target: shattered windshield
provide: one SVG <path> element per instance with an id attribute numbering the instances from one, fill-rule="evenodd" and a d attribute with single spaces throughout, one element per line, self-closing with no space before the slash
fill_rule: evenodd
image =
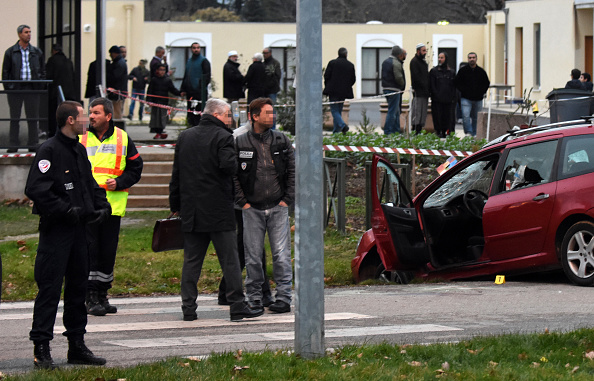
<path id="1" fill-rule="evenodd" d="M 496 167 L 498 156 L 494 155 L 473 163 L 460 170 L 455 167 L 451 171 L 459 170 L 455 175 L 443 184 L 432 194 L 427 198 L 424 204 L 424 208 L 438 207 L 442 206 L 451 200 L 466 193 L 469 190 L 480 190 L 488 195 Z"/>

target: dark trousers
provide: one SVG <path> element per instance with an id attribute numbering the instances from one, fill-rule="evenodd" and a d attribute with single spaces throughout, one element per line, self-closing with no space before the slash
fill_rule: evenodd
<path id="1" fill-rule="evenodd" d="M 235 214 L 237 229 L 237 249 L 241 272 L 245 267 L 245 253 L 243 239 L 243 219 L 242 210 L 235 209 Z M 264 276 L 264 282 L 262 286 L 262 296 L 271 298 L 271 292 L 270 288 L 269 279 L 267 275 L 266 262 L 266 253 L 263 249 L 262 256 L 262 265 Z M 226 285 L 225 276 L 223 276 L 220 283 L 218 295 L 218 299 L 222 301 L 226 301 Z"/>
<path id="2" fill-rule="evenodd" d="M 9 142 L 10 146 L 16 147 L 20 146 L 19 136 L 21 111 L 24 102 L 26 118 L 31 119 L 35 119 L 39 118 L 39 94 L 20 94 L 7 94 L 11 121 L 10 122 Z M 28 135 L 27 146 L 34 147 L 38 142 L 38 120 L 28 120 Z"/>
<path id="3" fill-rule="evenodd" d="M 199 102 L 194 106 L 192 106 L 192 101 L 187 101 L 187 110 L 191 110 L 187 114 L 187 120 L 188 126 L 193 127 L 199 124 L 201 118 L 201 114 L 194 114 L 193 110 L 201 113 L 204 108 L 206 100 L 200 102 L 202 96 L 198 93 L 188 93 L 187 95 L 188 99 L 198 100 Z"/>
<path id="4" fill-rule="evenodd" d="M 111 215 L 105 223 L 88 225 L 88 235 L 90 258 L 90 267 L 88 289 L 94 291 L 105 292 L 110 289 L 114 278 L 114 269 L 118 244 L 121 219 L 120 216 Z"/>
<path id="5" fill-rule="evenodd" d="M 453 115 L 454 108 L 452 103 L 447 103 L 433 102 L 431 107 L 432 111 L 433 122 L 436 134 L 441 137 L 445 137 L 448 132 L 454 132 Z"/>
<path id="6" fill-rule="evenodd" d="M 81 224 L 75 226 L 60 224 L 49 224 L 39 232 L 39 244 L 35 262 L 34 275 L 39 291 L 36 297 L 34 305 L 32 330 L 30 332 L 30 339 L 36 343 L 53 339 L 54 326 L 64 278 L 64 303 L 63 322 L 66 330 L 63 334 L 70 339 L 77 340 L 82 338 L 86 331 L 87 317 L 85 302 L 89 262 L 87 241 L 85 233 L 85 225 Z"/>
<path id="7" fill-rule="evenodd" d="M 226 300 L 236 305 L 243 304 L 244 296 L 241 273 L 237 251 L 236 232 L 232 230 L 230 231 L 212 232 L 184 232 L 184 261 L 182 271 L 181 287 L 182 309 L 184 315 L 190 315 L 194 314 L 197 308 L 196 300 L 198 295 L 197 284 L 200 277 L 202 267 L 207 250 L 210 243 L 212 241 L 224 276 L 226 280 Z"/>

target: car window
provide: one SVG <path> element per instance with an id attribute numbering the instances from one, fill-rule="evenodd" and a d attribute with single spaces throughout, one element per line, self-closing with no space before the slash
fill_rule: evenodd
<path id="1" fill-rule="evenodd" d="M 449 171 L 457 171 L 457 173 L 443 184 L 434 192 L 428 197 L 424 204 L 424 208 L 437 207 L 445 205 L 449 201 L 463 194 L 472 189 L 481 191 L 488 194 L 492 181 L 499 156 L 493 155 L 475 162 L 464 167 L 455 166 Z"/>
<path id="2" fill-rule="evenodd" d="M 378 197 L 381 204 L 385 204 L 389 206 L 400 207 L 412 207 L 412 201 L 402 188 L 403 184 L 402 185 L 391 167 L 382 162 L 378 162 L 376 176 Z"/>
<path id="3" fill-rule="evenodd" d="M 552 171 L 558 140 L 553 140 L 519 147 L 510 150 L 505 163 L 500 186 L 500 191 L 512 191 L 520 188 L 551 182 Z"/>
<path id="4" fill-rule="evenodd" d="M 576 136 L 565 139 L 564 142 L 561 155 L 560 174 L 560 179 L 571 177 L 594 171 L 594 136 L 589 135 L 583 136 Z"/>

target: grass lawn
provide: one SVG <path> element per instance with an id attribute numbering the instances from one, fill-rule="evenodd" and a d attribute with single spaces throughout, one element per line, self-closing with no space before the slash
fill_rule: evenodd
<path id="1" fill-rule="evenodd" d="M 183 254 L 182 250 L 157 253 L 152 252 L 151 247 L 152 231 L 155 221 L 166 216 L 167 212 L 159 211 L 145 211 L 143 212 L 128 212 L 122 222 L 113 286 L 109 294 L 113 296 L 149 295 L 158 294 L 179 294 Z M 1 206 L 0 211 L 0 241 L 8 237 L 14 237 L 0 244 L 3 264 L 2 301 L 14 301 L 33 300 L 37 291 L 33 273 L 35 257 L 38 241 L 36 236 L 38 217 L 31 214 L 31 208 L 23 206 Z M 349 263 L 354 255 L 357 243 L 361 233 L 357 232 L 343 236 L 330 226 L 325 235 L 325 278 L 327 286 L 339 286 L 353 284 Z M 222 275 L 214 249 L 211 245 L 205 260 L 198 288 L 200 293 L 216 292 Z M 267 255 L 269 276 L 272 276 L 271 256 Z M 271 253 L 268 245 L 267 252 Z M 350 203 L 356 205 L 355 201 Z"/>
<path id="2" fill-rule="evenodd" d="M 5 380 L 206 380 L 421 380 L 443 379 L 448 380 L 592 380 L 594 373 L 594 329 L 582 329 L 577 331 L 562 334 L 548 333 L 477 338 L 455 344 L 407 345 L 399 346 L 386 343 L 377 345 L 347 346 L 330 351 L 323 357 L 313 360 L 302 359 L 287 351 L 255 353 L 234 353 L 214 354 L 206 358 L 172 358 L 162 361 L 128 368 L 76 367 L 52 371 L 38 371 L 6 377 Z"/>

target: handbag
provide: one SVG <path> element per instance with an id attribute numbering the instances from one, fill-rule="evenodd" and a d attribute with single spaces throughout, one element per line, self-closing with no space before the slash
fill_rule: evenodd
<path id="1" fill-rule="evenodd" d="M 152 241 L 152 249 L 154 252 L 158 252 L 183 249 L 184 245 L 184 241 L 182 229 L 181 230 L 182 224 L 181 218 L 177 217 L 169 218 L 157 220 L 154 227 Z"/>

